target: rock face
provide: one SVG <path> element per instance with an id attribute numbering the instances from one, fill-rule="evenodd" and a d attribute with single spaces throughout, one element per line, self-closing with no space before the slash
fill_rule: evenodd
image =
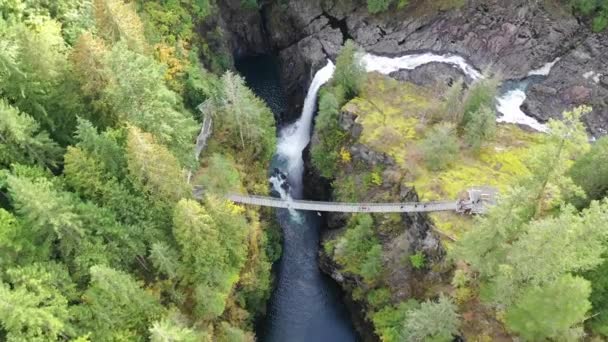
<path id="1" fill-rule="evenodd" d="M 390 76 L 400 81 L 407 81 L 422 86 L 436 86 L 443 87 L 450 86 L 454 83 L 460 80 L 466 80 L 468 84 L 471 80 L 459 69 L 453 66 L 443 63 L 438 63 L 434 62 L 432 63 L 424 64 L 412 70 L 401 70 L 391 73 Z"/>
<path id="2" fill-rule="evenodd" d="M 231 55 L 237 58 L 242 56 L 251 55 L 262 54 L 269 51 L 269 45 L 267 36 L 264 27 L 263 19 L 259 12 L 253 9 L 243 8 L 241 0 L 223 0 L 218 2 L 221 15 L 218 19 L 220 20 L 220 25 L 223 29 L 225 37 L 225 41 L 229 45 L 225 47 L 231 51 Z"/>
<path id="3" fill-rule="evenodd" d="M 560 118 L 563 111 L 571 109 L 576 106 L 584 104 L 592 106 L 593 111 L 584 118 L 589 129 L 594 136 L 606 135 L 608 127 L 608 36 L 604 34 L 591 34 L 580 44 L 563 56 L 546 79 L 530 88 L 523 109 L 527 114 L 535 117 L 541 121 L 546 121 L 551 118 Z"/>
<path id="4" fill-rule="evenodd" d="M 368 52 L 386 55 L 398 55 L 420 51 L 460 54 L 481 70 L 488 68 L 501 73 L 505 79 L 518 79 L 558 57 L 562 57 L 547 80 L 528 89 L 530 97 L 523 108 L 526 112 L 542 120 L 558 116 L 563 110 L 580 103 L 594 105 L 594 112 L 586 118 L 591 133 L 602 134 L 608 127 L 606 92 L 608 84 L 606 33 L 592 34 L 569 13 L 548 1 L 510 0 L 467 0 L 462 7 L 454 9 L 441 9 L 435 2 L 424 0 L 412 0 L 407 8 L 378 15 L 369 15 L 364 1 L 316 0 L 267 0 L 259 11 L 240 9 L 240 0 L 222 1 L 222 17 L 235 54 L 253 54 L 272 51 L 280 57 L 284 84 L 293 109 L 292 113 L 286 117 L 287 121 L 295 119 L 300 111 L 303 98 L 315 71 L 325 64 L 327 58 L 335 58 L 344 39 L 353 39 Z M 432 75 L 438 76 L 439 82 L 450 82 L 456 72 L 436 65 L 430 65 L 414 71 L 398 73 L 394 76 L 422 84 L 432 83 Z"/>
<path id="5" fill-rule="evenodd" d="M 429 292 L 429 288 L 448 280 L 452 269 L 444 263 L 445 251 L 440 242 L 439 236 L 434 232 L 431 220 L 423 213 L 400 214 L 398 221 L 393 215 L 374 214 L 375 229 L 382 248 L 383 266 L 382 284 L 389 288 L 394 302 L 399 302 L 413 298 L 424 298 Z M 340 125 L 343 131 L 347 133 L 352 143 L 348 144 L 352 162 L 343 171 L 342 177 L 359 177 L 358 172 L 362 169 L 373 169 L 377 166 L 381 166 L 385 169 L 382 175 L 382 184 L 360 195 L 362 201 L 376 202 L 383 200 L 407 202 L 420 201 L 415 190 L 405 185 L 394 161 L 387 155 L 373 150 L 361 143 L 355 143 L 361 133 L 361 126 L 356 121 L 356 114 L 348 112 L 347 105 L 340 115 Z M 357 276 L 343 271 L 341 267 L 322 249 L 320 252 L 321 268 L 345 289 L 349 293 L 356 290 L 366 289 L 365 282 Z M 333 213 L 327 217 L 327 227 L 322 240 L 335 239 L 345 228 L 349 214 Z M 408 258 L 417 253 L 423 253 L 426 265 L 421 269 L 415 269 Z M 360 311 L 362 316 L 370 311 L 366 302 L 358 302 L 351 306 Z M 365 327 L 369 322 L 362 321 L 360 316 L 357 325 Z M 372 337 L 365 339 L 372 341 L 378 339 Z"/>

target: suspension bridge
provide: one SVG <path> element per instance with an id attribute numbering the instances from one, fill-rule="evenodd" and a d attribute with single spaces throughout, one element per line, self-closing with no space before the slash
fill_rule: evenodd
<path id="1" fill-rule="evenodd" d="M 237 194 L 227 194 L 227 199 L 240 204 L 308 211 L 327 212 L 362 213 L 416 213 L 431 212 L 452 211 L 464 214 L 482 214 L 486 211 L 488 207 L 495 204 L 495 190 L 487 187 L 469 188 L 463 198 L 457 200 L 449 201 L 407 202 L 385 203 L 361 203 L 331 202 L 285 199 L 264 196 Z M 194 198 L 203 199 L 203 190 L 194 188 Z"/>

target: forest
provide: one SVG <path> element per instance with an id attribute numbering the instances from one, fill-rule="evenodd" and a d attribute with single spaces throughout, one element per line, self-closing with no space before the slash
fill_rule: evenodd
<path id="1" fill-rule="evenodd" d="M 125 2 L 121 0 L 63 1 L 1 1 L 0 6 L 0 189 L 0 341 L 141 341 L 253 341 L 252 325 L 255 317 L 263 312 L 271 284 L 270 265 L 281 253 L 276 230 L 270 225 L 269 213 L 237 206 L 221 198 L 225 191 L 266 192 L 266 166 L 275 146 L 274 118 L 265 104 L 251 93 L 239 76 L 222 68 L 223 62 L 210 63 L 215 73 L 204 70 L 199 61 L 200 53 L 217 62 L 223 57 L 209 54 L 208 45 L 195 35 L 194 24 L 216 10 L 206 1 Z M 203 118 L 197 106 L 204 102 L 215 121 L 215 137 L 199 160 L 193 146 Z M 191 188 L 197 184 L 207 190 L 203 202 L 194 200 Z"/>
<path id="2" fill-rule="evenodd" d="M 277 142 L 275 117 L 265 102 L 256 96 L 233 68 L 233 58 L 223 46 L 224 33 L 216 22 L 220 8 L 214 0 L 0 0 L 0 341 L 256 341 L 256 321 L 264 317 L 274 284 L 273 264 L 281 257 L 281 233 L 271 209 L 239 206 L 223 198 L 229 192 L 269 195 L 268 170 Z M 350 293 L 354 300 L 364 304 L 364 317 L 381 341 L 451 341 L 475 321 L 468 316 L 472 311 L 488 319 L 510 338 L 532 341 L 604 340 L 608 332 L 608 137 L 590 141 L 582 119 L 592 110 L 583 104 L 563 113 L 563 120 L 549 120 L 550 133 L 531 138 L 520 132 L 512 134 L 531 142 L 513 180 L 502 189 L 500 200 L 486 215 L 471 219 L 470 228 L 446 245 L 446 257 L 436 269 L 448 270 L 449 280 L 438 280 L 427 294 L 400 301 L 386 280 L 389 271 L 387 251 L 382 243 L 405 225 L 403 218 L 356 214 L 347 218 L 344 228 L 323 243 L 322 251 L 347 275 L 353 275 L 359 287 Z M 350 104 L 376 111 L 369 88 L 388 81 L 366 73 L 361 63 L 359 46 L 347 39 L 337 55 L 334 78 L 321 89 L 310 157 L 313 170 L 332 183 L 335 200 L 356 201 L 379 191 L 386 180 L 386 165 L 356 165 L 350 149 L 356 141 L 345 132 L 341 115 Z M 407 175 L 426 176 L 448 170 L 461 158 L 477 161 L 487 157 L 488 148 L 506 134 L 495 122 L 494 102 L 499 86 L 498 75 L 491 76 L 467 88 L 456 82 L 434 103 L 428 124 L 411 129 L 417 137 L 410 147 L 417 153 Z M 566 3 L 594 33 L 608 28 L 608 0 L 573 0 Z M 399 263 L 418 273 L 431 270 L 431 259 L 419 251 L 398 256 Z M 409 0 L 360 0 L 373 15 L 407 8 Z M 194 151 L 204 118 L 213 119 L 213 135 L 200 155 Z M 465 0 L 441 1 L 440 9 L 463 6 Z M 243 0 L 240 7 L 256 11 L 259 1 Z M 404 147 L 371 140 L 365 142 L 391 149 Z M 193 197 L 193 188 L 203 189 L 202 199 Z M 479 333 L 479 342 L 493 339 Z"/>

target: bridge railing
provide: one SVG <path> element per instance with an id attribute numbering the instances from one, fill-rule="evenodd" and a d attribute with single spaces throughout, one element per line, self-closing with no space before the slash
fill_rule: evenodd
<path id="1" fill-rule="evenodd" d="M 252 195 L 229 194 L 228 199 L 238 203 L 291 209 L 330 212 L 370 212 L 378 213 L 401 212 L 420 212 L 443 211 L 455 211 L 458 207 L 458 201 L 411 202 L 395 203 L 360 203 L 338 202 L 308 201 L 310 200 L 286 200 L 264 196 Z"/>

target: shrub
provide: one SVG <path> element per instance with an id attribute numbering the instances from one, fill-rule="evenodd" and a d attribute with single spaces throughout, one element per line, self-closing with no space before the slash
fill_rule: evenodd
<path id="1" fill-rule="evenodd" d="M 378 186 L 381 185 L 382 185 L 383 182 L 382 177 L 378 171 L 375 171 L 371 173 L 371 183 Z"/>
<path id="2" fill-rule="evenodd" d="M 372 321 L 374 325 L 376 333 L 380 336 L 383 342 L 401 342 L 405 340 L 403 333 L 403 324 L 409 312 L 419 307 L 419 303 L 414 300 L 408 300 L 407 302 L 403 302 L 395 306 L 386 307 L 372 314 Z"/>
<path id="3" fill-rule="evenodd" d="M 348 150 L 343 147 L 342 147 L 340 151 L 340 158 L 342 162 L 346 164 L 351 162 L 352 158 L 351 154 Z"/>
<path id="4" fill-rule="evenodd" d="M 370 291 L 367 296 L 367 302 L 374 308 L 379 308 L 383 307 L 389 303 L 391 298 L 391 294 L 389 289 L 385 288 L 381 288 Z"/>
<path id="5" fill-rule="evenodd" d="M 389 7 L 391 4 L 395 2 L 395 0 L 367 0 L 367 4 L 368 10 L 370 13 L 374 14 L 386 11 Z M 409 0 L 398 0 L 398 6 L 396 7 L 400 8 L 405 7 L 408 3 L 409 5 Z"/>
<path id="6" fill-rule="evenodd" d="M 452 163 L 455 159 L 459 149 L 457 139 L 456 139 L 453 125 L 444 123 L 435 126 L 429 133 L 421 143 L 421 148 L 425 162 L 428 168 L 435 171 L 444 169 Z"/>
<path id="7" fill-rule="evenodd" d="M 592 23 L 592 27 L 593 31 L 598 32 L 602 31 L 608 27 L 608 0 L 573 0 L 572 2 L 575 10 L 586 16 L 593 18 Z"/>
<path id="8" fill-rule="evenodd" d="M 598 200 L 604 197 L 608 194 L 608 137 L 602 137 L 596 143 L 592 145 L 591 149 L 575 162 L 568 173 L 576 185 L 580 186 L 586 193 L 588 199 L 576 199 L 572 200 L 577 206 L 586 206 L 592 200 Z"/>
<path id="9" fill-rule="evenodd" d="M 404 334 L 407 338 L 404 340 L 413 341 L 425 341 L 429 340 L 436 341 L 452 341 L 454 335 L 458 334 L 458 328 L 460 324 L 456 306 L 451 299 L 442 295 L 437 302 L 427 301 L 421 304 L 419 308 L 408 312 L 404 325 Z"/>
<path id="10" fill-rule="evenodd" d="M 470 122 L 475 113 L 479 112 L 483 107 L 492 108 L 497 94 L 498 80 L 497 78 L 485 78 L 474 83 L 468 90 L 465 96 L 462 109 L 463 113 L 462 119 L 460 123 L 460 127 L 463 128 Z"/>
<path id="11" fill-rule="evenodd" d="M 464 130 L 464 138 L 467 144 L 471 147 L 474 152 L 478 153 L 484 141 L 490 140 L 494 137 L 496 130 L 496 115 L 493 109 L 484 105 L 469 116 L 469 120 L 466 124 Z"/>
<path id="12" fill-rule="evenodd" d="M 460 269 L 459 269 L 454 272 L 454 274 L 453 278 L 451 282 L 452 286 L 457 287 L 464 287 L 468 284 L 470 280 L 468 274 L 464 271 Z"/>
<path id="13" fill-rule="evenodd" d="M 411 264 L 414 269 L 422 269 L 425 265 L 426 261 L 425 256 L 422 252 L 418 252 L 409 256 L 409 259 Z"/>
<path id="14" fill-rule="evenodd" d="M 386 11 L 390 5 L 393 1 L 394 0 L 367 0 L 367 3 L 368 11 L 373 14 L 381 12 Z"/>
<path id="15" fill-rule="evenodd" d="M 366 73 L 365 68 L 361 61 L 358 48 L 352 40 L 347 40 L 340 52 L 336 60 L 336 65 L 332 81 L 332 84 L 342 87 L 347 101 L 348 100 L 358 95 L 361 88 L 366 79 Z"/>

